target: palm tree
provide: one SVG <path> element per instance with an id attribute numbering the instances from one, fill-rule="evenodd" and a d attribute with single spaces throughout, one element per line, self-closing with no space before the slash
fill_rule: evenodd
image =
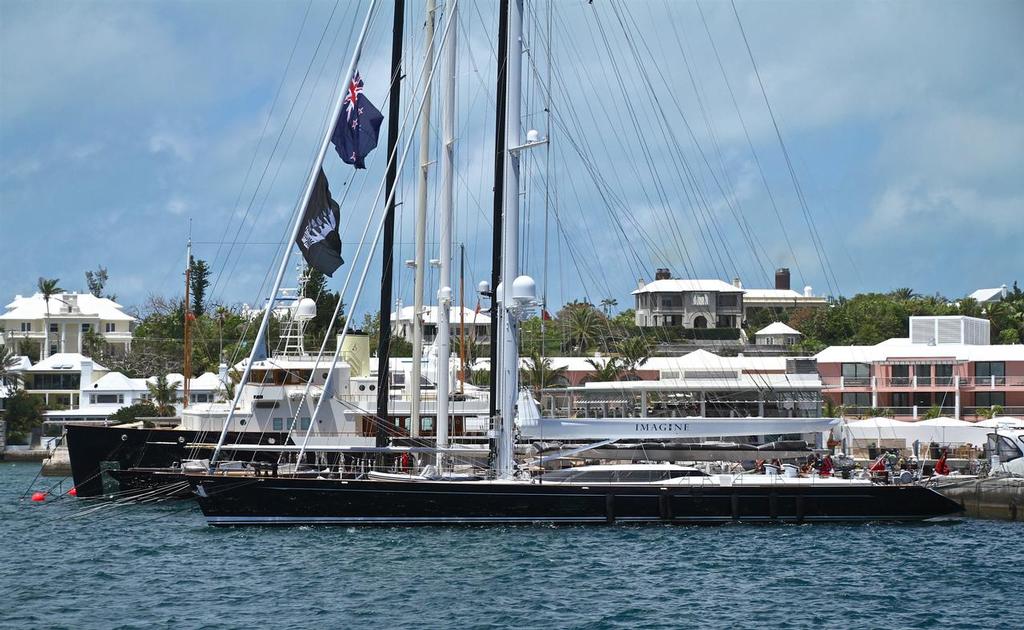
<path id="1" fill-rule="evenodd" d="M 59 285 L 59 279 L 55 278 L 46 278 L 40 277 L 38 280 L 38 290 L 43 296 L 46 307 L 46 316 L 44 326 L 44 343 L 40 353 L 42 359 L 49 355 L 49 345 L 50 326 L 49 322 L 50 312 L 49 304 L 52 297 L 65 291 Z"/>
<path id="2" fill-rule="evenodd" d="M 14 352 L 7 346 L 0 346 L 0 385 L 7 385 L 11 387 L 16 388 L 20 386 L 22 382 L 22 373 L 13 370 L 20 362 Z"/>
<path id="3" fill-rule="evenodd" d="M 620 361 L 617 357 L 610 357 L 603 363 L 595 359 L 588 359 L 587 362 L 594 368 L 594 372 L 585 379 L 591 382 L 607 382 L 620 380 L 622 369 L 622 365 Z"/>
<path id="4" fill-rule="evenodd" d="M 636 337 L 629 337 L 619 342 L 616 346 L 616 350 L 620 356 L 621 366 L 631 377 L 637 377 L 636 370 L 642 366 L 650 359 L 651 345 L 649 340 L 641 336 Z"/>
<path id="5" fill-rule="evenodd" d="M 155 378 L 155 382 L 151 383 L 147 382 L 147 387 L 150 393 L 151 399 L 161 416 L 169 417 L 174 415 L 174 409 L 173 405 L 177 398 L 176 391 L 180 383 L 170 383 L 166 376 L 161 375 Z"/>
<path id="6" fill-rule="evenodd" d="M 602 315 L 589 303 L 579 303 L 566 306 L 563 325 L 565 330 L 564 337 L 570 347 L 580 353 L 584 353 L 589 349 L 595 346 L 601 337 Z"/>
<path id="7" fill-rule="evenodd" d="M 823 417 L 843 418 L 849 411 L 849 406 L 840 404 L 838 405 L 834 403 L 831 399 L 826 398 L 824 401 L 823 410 Z"/>
<path id="8" fill-rule="evenodd" d="M 926 412 L 923 417 L 927 420 L 930 419 L 935 419 L 941 417 L 942 413 L 942 409 L 937 405 L 932 405 Z"/>
<path id="9" fill-rule="evenodd" d="M 994 405 L 987 408 L 983 407 L 976 410 L 977 415 L 986 419 L 990 419 L 1003 415 L 1004 409 L 1002 405 Z"/>
<path id="10" fill-rule="evenodd" d="M 618 305 L 617 299 L 609 297 L 603 299 L 600 304 L 606 316 L 610 317 L 610 312 L 612 308 Z"/>
<path id="11" fill-rule="evenodd" d="M 908 301 L 921 297 L 914 290 L 908 287 L 901 288 L 897 288 L 888 294 L 893 298 L 899 301 Z"/>
<path id="12" fill-rule="evenodd" d="M 543 388 L 560 386 L 565 377 L 566 367 L 553 368 L 550 359 L 541 357 L 538 353 L 532 353 L 527 359 L 527 367 L 520 370 L 520 377 L 523 383 L 531 387 L 537 396 Z"/>

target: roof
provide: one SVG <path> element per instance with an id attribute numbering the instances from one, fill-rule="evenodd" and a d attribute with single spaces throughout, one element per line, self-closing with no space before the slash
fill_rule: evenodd
<path id="1" fill-rule="evenodd" d="M 745 298 L 783 299 L 802 299 L 807 297 L 796 291 L 791 289 L 744 289 Z M 824 299 L 822 298 L 813 298 L 816 299 Z"/>
<path id="2" fill-rule="evenodd" d="M 89 293 L 61 293 L 51 297 L 49 306 L 50 316 L 58 318 L 71 316 L 81 318 L 95 318 L 105 321 L 135 321 L 135 318 L 123 312 L 123 306 L 107 298 L 98 298 Z M 41 293 L 27 297 L 19 295 L 10 303 L 6 305 L 7 312 L 0 316 L 0 321 L 38 320 L 47 316 L 47 305 Z M 73 311 L 72 304 L 76 307 Z"/>
<path id="3" fill-rule="evenodd" d="M 766 335 L 798 335 L 802 336 L 802 333 L 781 322 L 774 322 L 763 328 L 755 333 L 755 336 Z"/>
<path id="4" fill-rule="evenodd" d="M 655 280 L 646 284 L 641 288 L 634 290 L 631 294 L 650 293 L 710 292 L 729 293 L 744 293 L 744 290 L 733 285 L 717 279 L 704 280 L 694 279 L 665 279 L 663 280 Z"/>
<path id="5" fill-rule="evenodd" d="M 466 324 L 486 325 L 490 325 L 490 316 L 485 312 L 476 313 L 473 309 L 465 307 L 461 307 Z M 423 321 L 427 324 L 436 324 L 438 321 L 438 306 L 424 306 L 424 314 Z M 402 307 L 398 312 L 398 321 L 412 321 L 414 310 L 413 306 Z M 459 307 L 453 307 L 450 311 L 449 320 L 450 324 L 460 324 L 460 318 Z M 396 313 L 392 312 L 389 317 L 392 322 L 396 321 Z"/>
<path id="6" fill-rule="evenodd" d="M 755 373 L 785 372 L 787 356 L 746 356 L 724 357 L 699 349 L 682 356 L 672 357 L 655 356 L 648 359 L 638 370 L 643 371 L 681 371 L 689 370 L 722 371 L 739 371 Z M 610 356 L 593 356 L 591 357 L 549 357 L 553 369 L 564 368 L 568 371 L 594 371 L 591 361 L 603 366 Z M 489 359 L 480 359 L 473 364 L 475 369 L 488 369 Z M 527 366 L 528 357 L 520 357 L 521 366 Z"/>
<path id="7" fill-rule="evenodd" d="M 935 359 L 942 358 L 960 361 L 1024 361 L 1024 344 L 1007 345 L 943 344 L 939 345 L 913 344 L 905 339 L 892 339 L 872 346 L 830 346 L 815 356 L 819 364 L 826 363 L 870 363 L 901 359 Z"/>
<path id="8" fill-rule="evenodd" d="M 198 377 L 190 379 L 189 386 L 191 392 L 206 390 L 213 391 L 224 388 L 218 376 L 207 372 Z M 184 375 L 177 373 L 171 373 L 167 375 L 167 382 L 180 390 L 184 381 Z M 145 380 L 151 383 L 155 383 L 157 377 L 151 377 Z"/>
<path id="9" fill-rule="evenodd" d="M 94 372 L 107 372 L 107 368 L 95 362 L 90 358 L 77 353 L 56 353 L 28 368 L 27 371 L 32 372 L 64 371 L 75 372 L 80 372 L 82 361 L 88 361 L 93 363 L 92 368 Z"/>
<path id="10" fill-rule="evenodd" d="M 588 382 L 581 386 L 568 388 L 574 391 L 596 392 L 619 391 L 678 391 L 682 390 L 735 391 L 774 390 L 782 391 L 803 390 L 820 390 L 822 384 L 818 374 L 744 374 L 731 378 L 723 376 L 699 378 L 684 378 L 664 379 L 656 381 L 626 381 Z"/>
<path id="11" fill-rule="evenodd" d="M 136 378 L 130 378 L 119 372 L 109 372 L 99 379 L 88 388 L 91 391 L 147 391 L 146 379 Z"/>
<path id="12" fill-rule="evenodd" d="M 1005 284 L 1004 286 L 995 288 L 985 288 L 976 290 L 969 295 L 968 297 L 977 301 L 978 302 L 998 301 L 1002 299 L 1002 294 L 1005 289 Z"/>

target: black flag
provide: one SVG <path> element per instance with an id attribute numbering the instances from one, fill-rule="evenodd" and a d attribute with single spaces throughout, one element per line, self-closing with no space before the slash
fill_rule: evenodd
<path id="1" fill-rule="evenodd" d="M 363 93 L 363 81 L 357 71 L 351 81 L 347 95 L 344 101 L 344 107 L 336 124 L 332 139 L 338 153 L 342 160 L 358 169 L 365 169 L 364 158 L 377 146 L 379 130 L 384 117 Z"/>
<path id="2" fill-rule="evenodd" d="M 327 179 L 321 167 L 311 196 L 304 213 L 297 243 L 307 263 L 329 277 L 344 262 L 341 256 L 341 242 L 339 230 L 340 208 L 337 202 L 331 198 Z"/>

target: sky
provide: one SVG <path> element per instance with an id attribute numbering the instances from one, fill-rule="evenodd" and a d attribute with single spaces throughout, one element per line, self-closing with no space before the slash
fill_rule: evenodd
<path id="1" fill-rule="evenodd" d="M 637 282 L 665 266 L 677 277 L 741 279 L 745 287 L 771 286 L 775 267 L 791 267 L 795 289 L 809 284 L 816 295 L 844 295 L 901 288 L 951 297 L 1024 279 L 1024 5 L 1013 1 L 849 2 L 774 1 L 687 1 L 526 1 L 522 129 L 537 129 L 550 144 L 523 152 L 520 268 L 536 278 L 552 310 L 567 301 L 615 299 L 625 309 Z M 104 265 L 111 276 L 106 290 L 128 307 L 143 307 L 150 295 L 180 296 L 187 237 L 212 268 L 212 299 L 229 305 L 263 301 L 368 4 L 341 1 L 0 2 L 0 299 L 33 292 L 38 276 L 57 278 L 66 290 L 86 290 L 84 272 Z M 496 3 L 461 0 L 453 29 L 457 40 L 455 240 L 465 246 L 466 303 L 473 308 L 475 283 L 489 277 L 493 172 Z M 376 309 L 381 252 L 371 243 L 380 219 L 386 126 L 365 170 L 356 171 L 329 152 L 324 167 L 342 211 L 345 265 L 329 282 L 360 313 Z M 409 146 L 399 191 L 395 294 L 405 305 L 412 302 L 412 271 L 418 143 L 415 121 L 423 93 L 424 2 L 407 0 L 400 154 Z M 359 67 L 370 99 L 387 112 L 392 6 L 384 1 L 373 17 Z M 432 86 L 427 258 L 438 258 L 440 69 Z M 437 290 L 437 271 L 427 275 L 427 302 Z M 449 16 L 438 11 L 437 43 Z M 354 298 L 365 265 L 366 287 Z"/>

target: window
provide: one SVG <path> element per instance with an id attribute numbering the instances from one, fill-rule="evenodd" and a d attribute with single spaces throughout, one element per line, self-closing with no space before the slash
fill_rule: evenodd
<path id="1" fill-rule="evenodd" d="M 190 402 L 195 403 L 208 403 L 213 401 L 211 393 L 197 393 L 191 394 L 190 392 Z"/>
<path id="2" fill-rule="evenodd" d="M 434 417 L 425 417 L 421 419 L 421 429 L 424 431 L 429 431 L 433 430 L 434 426 Z"/>
<path id="3" fill-rule="evenodd" d="M 866 392 L 862 392 L 858 393 L 842 393 L 842 405 L 855 408 L 866 408 L 871 407 L 871 395 Z"/>
<path id="4" fill-rule="evenodd" d="M 978 392 L 976 395 L 976 406 L 981 407 L 990 407 L 996 405 L 1005 406 L 1005 392 Z"/>
<path id="5" fill-rule="evenodd" d="M 91 331 L 91 324 L 89 323 L 82 323 L 81 326 L 81 332 L 83 333 L 87 333 Z"/>
<path id="6" fill-rule="evenodd" d="M 309 417 L 303 417 L 300 421 L 300 430 L 304 431 L 308 431 L 311 425 L 311 421 Z"/>
<path id="7" fill-rule="evenodd" d="M 891 367 L 891 382 L 893 386 L 905 386 L 910 384 L 909 369 L 909 365 L 895 365 Z"/>
<path id="8" fill-rule="evenodd" d="M 719 294 L 717 297 L 717 305 L 720 307 L 737 307 L 739 297 L 735 294 Z"/>
<path id="9" fill-rule="evenodd" d="M 708 294 L 704 293 L 694 293 L 692 296 L 692 304 L 696 306 L 707 306 L 709 303 Z"/>
<path id="10" fill-rule="evenodd" d="M 911 406 L 908 392 L 896 392 L 891 395 L 892 407 L 899 408 L 906 408 Z"/>
<path id="11" fill-rule="evenodd" d="M 920 364 L 915 366 L 915 374 L 918 386 L 926 386 L 931 385 L 931 372 L 932 368 L 931 364 Z"/>
<path id="12" fill-rule="evenodd" d="M 21 331 L 24 332 L 31 332 L 32 330 L 32 323 L 30 322 L 21 322 L 20 327 Z"/>
<path id="13" fill-rule="evenodd" d="M 860 387 L 865 387 L 869 385 L 870 371 L 870 365 L 862 363 L 842 363 L 842 374 L 845 386 Z"/>
<path id="14" fill-rule="evenodd" d="M 109 322 L 105 323 L 105 332 L 108 333 L 112 333 L 116 331 L 116 324 L 112 322 Z"/>
<path id="15" fill-rule="evenodd" d="M 59 325 L 56 323 L 51 323 L 49 327 L 50 334 L 51 333 L 57 333 L 59 330 Z"/>
<path id="16" fill-rule="evenodd" d="M 284 431 L 284 419 L 280 417 L 276 417 L 272 419 L 272 431 Z"/>
<path id="17" fill-rule="evenodd" d="M 933 403 L 933 398 L 931 392 L 915 392 L 912 398 L 913 404 L 919 408 L 930 408 Z"/>
<path id="18" fill-rule="evenodd" d="M 977 377 L 1001 377 L 1005 376 L 1005 362 L 977 362 L 975 365 L 975 373 Z"/>
<path id="19" fill-rule="evenodd" d="M 950 364 L 937 364 L 935 367 L 935 373 L 936 385 L 950 385 L 953 381 L 953 366 Z"/>

